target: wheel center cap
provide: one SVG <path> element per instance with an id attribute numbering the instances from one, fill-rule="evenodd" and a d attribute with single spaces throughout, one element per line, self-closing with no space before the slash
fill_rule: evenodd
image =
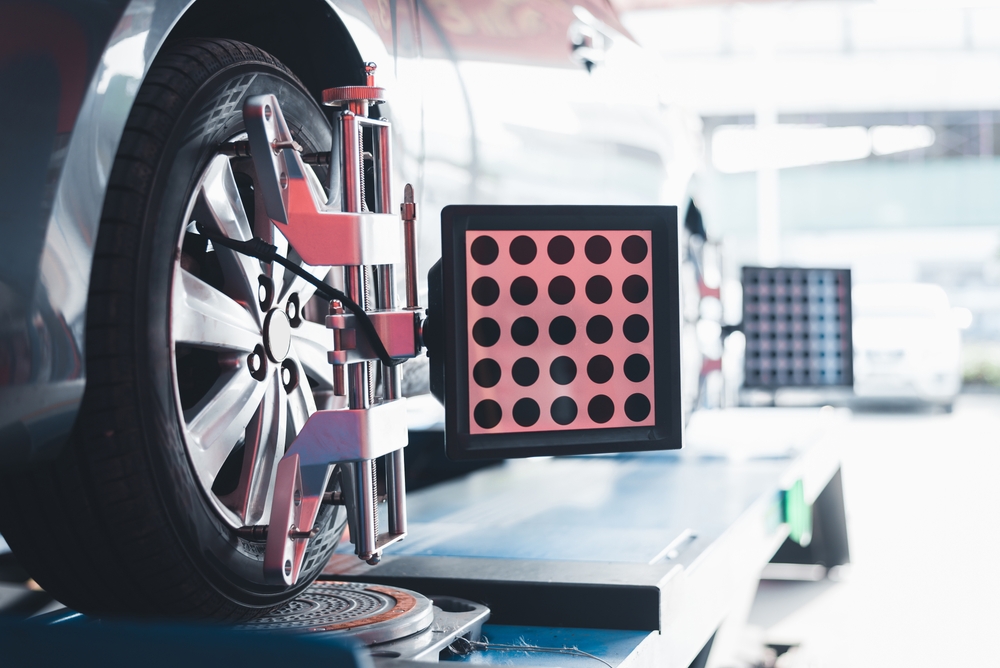
<path id="1" fill-rule="evenodd" d="M 290 349 L 291 335 L 291 326 L 286 314 L 278 308 L 273 308 L 266 314 L 263 331 L 264 344 L 268 357 L 274 362 L 280 362 L 285 359 Z"/>

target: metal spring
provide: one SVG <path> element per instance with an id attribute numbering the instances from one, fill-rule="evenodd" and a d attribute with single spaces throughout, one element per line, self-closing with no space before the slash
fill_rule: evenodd
<path id="1" fill-rule="evenodd" d="M 365 171 L 365 163 L 363 137 L 363 128 L 359 127 L 359 159 L 360 163 L 359 167 L 360 193 L 361 212 L 365 212 L 369 210 L 367 205 L 366 196 Z"/>
<path id="2" fill-rule="evenodd" d="M 379 532 L 379 503 L 377 479 L 377 459 L 371 459 L 372 475 L 373 514 L 373 534 L 377 543 Z"/>
<path id="3" fill-rule="evenodd" d="M 375 276 L 374 267 L 365 267 L 363 284 L 364 288 L 364 309 L 367 311 L 375 310 L 375 304 L 373 294 L 373 283 Z M 366 362 L 368 370 L 368 399 L 369 405 L 374 405 L 375 401 L 375 392 L 377 379 L 376 372 L 377 367 L 375 362 Z"/>

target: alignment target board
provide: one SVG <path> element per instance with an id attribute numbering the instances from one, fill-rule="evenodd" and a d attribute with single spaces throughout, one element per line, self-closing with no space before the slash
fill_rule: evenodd
<path id="1" fill-rule="evenodd" d="M 457 352 L 447 380 L 448 450 L 452 457 L 522 456 L 672 448 L 680 447 L 677 312 L 676 209 L 670 207 L 450 207 L 443 212 L 446 308 L 451 295 L 454 317 L 448 327 L 449 349 Z"/>
<path id="2" fill-rule="evenodd" d="M 757 388 L 853 386 L 852 314 L 851 309 L 851 274 L 847 269 L 788 268 L 744 267 L 742 276 L 744 306 L 743 329 L 746 339 L 744 386 Z"/>

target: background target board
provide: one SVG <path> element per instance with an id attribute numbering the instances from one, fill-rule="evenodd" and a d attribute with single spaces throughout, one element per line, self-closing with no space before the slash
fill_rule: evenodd
<path id="1" fill-rule="evenodd" d="M 672 207 L 461 207 L 447 207 L 443 213 L 443 271 L 448 359 L 445 395 L 448 455 L 454 458 L 507 457 L 680 448 L 679 360 L 676 209 Z"/>
<path id="2" fill-rule="evenodd" d="M 744 312 L 742 326 L 746 341 L 744 387 L 774 389 L 785 387 L 853 386 L 853 365 L 851 287 L 851 275 L 849 269 L 782 268 L 744 267 L 742 271 Z"/>

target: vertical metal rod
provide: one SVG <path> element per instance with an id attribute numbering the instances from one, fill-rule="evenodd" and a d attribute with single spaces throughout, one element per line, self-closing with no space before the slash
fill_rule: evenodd
<path id="1" fill-rule="evenodd" d="M 391 309 L 395 306 L 394 265 L 377 265 L 378 282 L 377 305 L 378 309 Z"/>
<path id="2" fill-rule="evenodd" d="M 377 298 L 378 308 L 390 310 L 395 308 L 395 282 L 393 265 L 381 265 L 377 266 L 379 288 Z M 398 367 L 389 367 L 382 364 L 383 390 L 383 399 L 387 402 L 401 397 L 401 380 Z"/>
<path id="3" fill-rule="evenodd" d="M 377 481 L 377 458 L 369 461 L 371 462 L 372 488 L 371 493 L 373 505 L 372 526 L 376 549 L 378 544 L 378 540 L 380 533 L 379 510 L 379 501 Z"/>
<path id="4" fill-rule="evenodd" d="M 343 211 L 343 203 L 342 194 L 343 190 L 342 171 L 342 152 L 343 138 L 342 134 L 343 128 L 342 124 L 334 124 L 332 136 L 332 144 L 330 153 L 329 176 L 328 182 L 329 188 L 329 197 L 327 203 L 327 207 L 331 209 L 339 208 Z"/>
<path id="5" fill-rule="evenodd" d="M 411 184 L 406 184 L 404 191 L 404 201 L 401 205 L 401 215 L 403 223 L 405 256 L 404 261 L 406 293 L 406 309 L 419 309 L 416 237 L 416 207 L 413 190 Z"/>
<path id="6" fill-rule="evenodd" d="M 370 407 L 370 384 L 369 365 L 365 363 L 348 364 L 348 400 L 350 409 L 364 409 Z M 348 296 L 358 304 L 367 308 L 366 300 L 365 277 L 364 266 L 350 266 L 345 269 L 345 286 Z"/>
<path id="7" fill-rule="evenodd" d="M 359 141 L 359 125 L 357 117 L 351 112 L 345 111 L 340 114 L 341 123 L 342 151 L 341 171 L 343 175 L 344 205 L 344 212 L 362 212 L 361 187 L 361 149 Z"/>
<path id="8" fill-rule="evenodd" d="M 374 520 L 377 509 L 374 504 L 374 495 L 372 490 L 376 489 L 376 482 L 374 473 L 374 461 L 370 460 L 356 462 L 355 469 L 357 478 L 355 487 L 356 495 L 356 503 L 359 510 L 359 532 L 356 548 L 358 555 L 362 558 L 367 560 L 373 558 L 377 549 L 377 537 L 375 533 Z M 352 365 L 356 367 L 362 367 L 365 365 Z"/>
<path id="9" fill-rule="evenodd" d="M 342 365 L 332 365 L 333 395 L 340 397 L 347 395 L 346 367 Z M 330 306 L 330 313 L 335 315 L 344 313 L 344 308 L 340 301 L 334 300 Z M 334 339 L 338 349 L 340 346 L 340 335 L 339 331 L 334 331 Z"/>
<path id="10" fill-rule="evenodd" d="M 389 125 L 375 126 L 376 171 L 379 213 L 391 213 L 391 176 L 392 172 L 391 159 L 391 135 Z"/>
<path id="11" fill-rule="evenodd" d="M 407 520 L 405 490 L 405 480 L 404 449 L 399 449 L 389 454 L 387 458 L 386 474 L 387 506 L 388 514 L 389 532 L 395 535 L 407 533 Z"/>
<path id="12" fill-rule="evenodd" d="M 362 196 L 361 149 L 358 118 L 353 113 L 346 111 L 341 114 L 342 161 L 341 168 L 343 176 L 344 210 L 350 212 L 360 212 L 363 208 Z M 371 377 L 368 364 L 348 364 L 348 395 L 349 407 L 353 409 L 368 408 L 371 403 Z M 345 285 L 348 295 L 358 304 L 367 309 L 367 290 L 364 267 L 352 266 L 345 269 Z"/>

